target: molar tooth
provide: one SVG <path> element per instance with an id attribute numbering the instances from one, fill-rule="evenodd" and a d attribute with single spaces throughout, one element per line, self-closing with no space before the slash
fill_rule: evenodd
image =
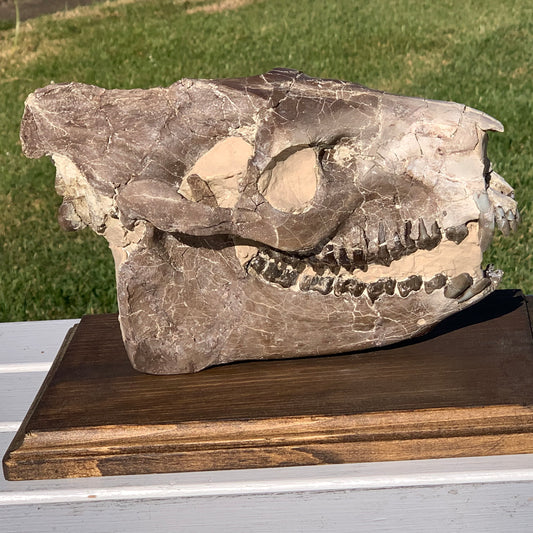
<path id="1" fill-rule="evenodd" d="M 412 292 L 418 291 L 422 286 L 422 280 L 421 276 L 415 275 L 410 275 L 407 279 L 403 280 L 397 282 L 397 285 L 400 296 L 406 297 Z"/>
<path id="2" fill-rule="evenodd" d="M 268 260 L 262 253 L 259 253 L 253 257 L 249 262 L 248 264 L 248 268 L 252 268 L 253 270 L 259 274 L 264 270 L 267 264 Z"/>
<path id="3" fill-rule="evenodd" d="M 396 284 L 396 280 L 392 278 L 385 278 L 384 281 L 384 286 L 386 294 L 391 295 L 395 294 L 394 293 L 395 288 Z"/>
<path id="4" fill-rule="evenodd" d="M 467 237 L 469 232 L 466 224 L 461 224 L 461 225 L 450 227 L 445 230 L 445 234 L 447 239 L 459 244 Z"/>
<path id="5" fill-rule="evenodd" d="M 335 296 L 339 296 L 344 293 L 348 292 L 348 288 L 349 282 L 353 279 L 348 277 L 342 276 L 338 276 L 335 280 L 333 286 L 333 291 Z"/>
<path id="6" fill-rule="evenodd" d="M 264 279 L 271 282 L 276 282 L 282 274 L 283 270 L 274 259 L 269 259 L 267 263 L 261 274 Z"/>
<path id="7" fill-rule="evenodd" d="M 424 282 L 424 286 L 426 294 L 430 294 L 436 290 L 442 288 L 446 285 L 447 278 L 443 273 L 439 273 L 429 280 Z"/>
<path id="8" fill-rule="evenodd" d="M 396 283 L 396 281 L 390 278 L 381 278 L 374 282 L 367 284 L 367 293 L 372 302 L 372 303 L 380 297 L 383 293 L 390 295 L 394 294 L 394 290 Z"/>
<path id="9" fill-rule="evenodd" d="M 444 296 L 451 299 L 456 299 L 463 295 L 464 292 L 473 284 L 473 280 L 471 276 L 467 273 L 462 273 L 450 279 L 448 283 L 444 289 Z"/>
<path id="10" fill-rule="evenodd" d="M 470 287 L 465 291 L 458 301 L 460 303 L 468 300 L 474 296 L 480 293 L 492 284 L 490 278 L 482 278 L 476 282 Z"/>
<path id="11" fill-rule="evenodd" d="M 352 278 L 349 283 L 347 289 L 348 287 L 348 292 L 353 296 L 357 297 L 361 296 L 364 291 L 366 287 L 365 283 L 353 278 Z"/>
<path id="12" fill-rule="evenodd" d="M 331 292 L 333 284 L 335 278 L 327 276 L 313 276 L 309 286 L 309 290 L 315 291 L 321 294 L 325 295 Z"/>

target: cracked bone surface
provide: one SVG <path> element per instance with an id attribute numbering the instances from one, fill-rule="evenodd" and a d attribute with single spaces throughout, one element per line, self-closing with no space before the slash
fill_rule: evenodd
<path id="1" fill-rule="evenodd" d="M 234 361 L 333 354 L 389 344 L 425 333 L 433 324 L 483 298 L 497 286 L 502 272 L 482 266 L 482 254 L 490 243 L 496 226 L 506 235 L 517 227 L 518 214 L 512 188 L 492 170 L 486 155 L 487 131 L 504 131 L 499 121 L 461 104 L 392 95 L 347 82 L 312 78 L 294 70 L 276 69 L 263 75 L 241 79 L 181 80 L 169 87 L 144 90 L 111 90 L 75 83 L 51 85 L 29 95 L 20 131 L 25 155 L 32 157 L 51 156 L 57 168 L 56 190 L 65 198 L 58 214 L 63 228 L 73 230 L 88 226 L 107 239 L 115 259 L 120 324 L 127 352 L 135 369 L 156 374 L 193 372 L 212 365 Z"/>

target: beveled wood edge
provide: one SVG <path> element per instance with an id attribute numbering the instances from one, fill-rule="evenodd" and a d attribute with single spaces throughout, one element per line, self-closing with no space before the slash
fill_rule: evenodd
<path id="1" fill-rule="evenodd" d="M 259 458 L 281 449 L 308 447 L 321 449 L 350 447 L 369 448 L 364 453 L 379 457 L 370 460 L 392 460 L 397 452 L 391 448 L 392 443 L 414 446 L 419 450 L 406 458 L 421 459 L 436 456 L 427 445 L 431 442 L 452 442 L 458 439 L 476 439 L 480 442 L 496 437 L 500 439 L 515 434 L 529 443 L 525 449 L 515 448 L 496 453 L 524 453 L 533 451 L 533 408 L 509 405 L 458 409 L 447 408 L 321 417 L 294 417 L 248 421 L 194 422 L 176 425 L 118 426 L 114 425 L 41 432 L 35 431 L 26 435 L 18 449 L 13 450 L 5 462 L 6 479 L 14 479 L 22 464 L 38 462 L 56 463 L 89 462 L 121 457 L 128 460 L 134 456 L 156 455 L 162 460 L 173 455 L 195 454 L 195 463 L 199 455 L 229 453 L 248 455 L 253 449 L 259 463 L 254 466 L 272 466 L 268 459 L 264 465 Z M 207 468 L 188 467 L 185 460 L 179 470 L 194 470 Z M 387 452 L 377 453 L 380 446 L 385 446 Z M 345 459 L 349 462 L 354 460 L 349 454 Z M 291 464 L 308 464 L 297 461 Z"/>
<path id="2" fill-rule="evenodd" d="M 6 478 L 11 481 L 23 480 L 91 477 L 205 471 L 247 469 L 353 463 L 378 462 L 485 456 L 526 454 L 533 453 L 533 435 L 529 433 L 502 433 L 491 435 L 354 442 L 311 443 L 307 444 L 263 447 L 258 446 L 242 448 L 195 450 L 162 452 L 156 449 L 147 448 L 141 451 L 123 451 L 115 456 L 104 449 L 98 454 L 90 456 L 79 455 L 44 457 L 38 454 L 11 460 Z"/>
<path id="3" fill-rule="evenodd" d="M 5 479 L 8 479 L 7 466 L 10 457 L 13 452 L 20 448 L 26 436 L 28 423 L 36 409 L 42 397 L 56 373 L 79 324 L 75 324 L 68 330 L 55 358 L 52 363 L 44 380 L 28 410 L 19 427 L 19 428 L 5 453 L 2 461 Z"/>

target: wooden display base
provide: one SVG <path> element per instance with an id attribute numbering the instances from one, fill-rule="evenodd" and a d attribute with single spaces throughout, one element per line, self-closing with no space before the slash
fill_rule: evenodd
<path id="1" fill-rule="evenodd" d="M 392 347 L 354 354 L 276 361 L 238 363 L 208 369 L 196 374 L 168 376 L 145 375 L 132 370 L 123 346 L 116 315 L 85 316 L 70 333 L 27 416 L 4 458 L 5 478 L 13 480 L 266 467 L 503 454 L 533 453 L 533 341 L 527 303 L 533 304 L 518 291 L 497 291 L 479 304 L 444 321 L 428 336 Z"/>

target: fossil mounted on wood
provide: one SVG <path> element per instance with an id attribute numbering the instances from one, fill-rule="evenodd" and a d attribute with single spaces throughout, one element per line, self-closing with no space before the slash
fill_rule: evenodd
<path id="1" fill-rule="evenodd" d="M 73 230 L 88 226 L 108 240 L 115 259 L 120 321 L 126 349 L 135 369 L 156 374 L 194 372 L 211 365 L 239 360 L 295 357 L 337 353 L 388 344 L 424 333 L 435 323 L 488 295 L 498 284 L 502 272 L 482 266 L 482 255 L 492 239 L 495 223 L 505 235 L 519 223 L 512 188 L 491 168 L 486 153 L 487 131 L 503 131 L 499 121 L 461 104 L 392 95 L 347 82 L 311 78 L 298 71 L 277 69 L 260 76 L 238 79 L 202 80 L 183 79 L 169 87 L 144 90 L 109 90 L 77 83 L 50 85 L 28 96 L 21 131 L 24 153 L 30 157 L 51 156 L 57 168 L 56 191 L 64 197 L 59 216 L 62 227 Z"/>

